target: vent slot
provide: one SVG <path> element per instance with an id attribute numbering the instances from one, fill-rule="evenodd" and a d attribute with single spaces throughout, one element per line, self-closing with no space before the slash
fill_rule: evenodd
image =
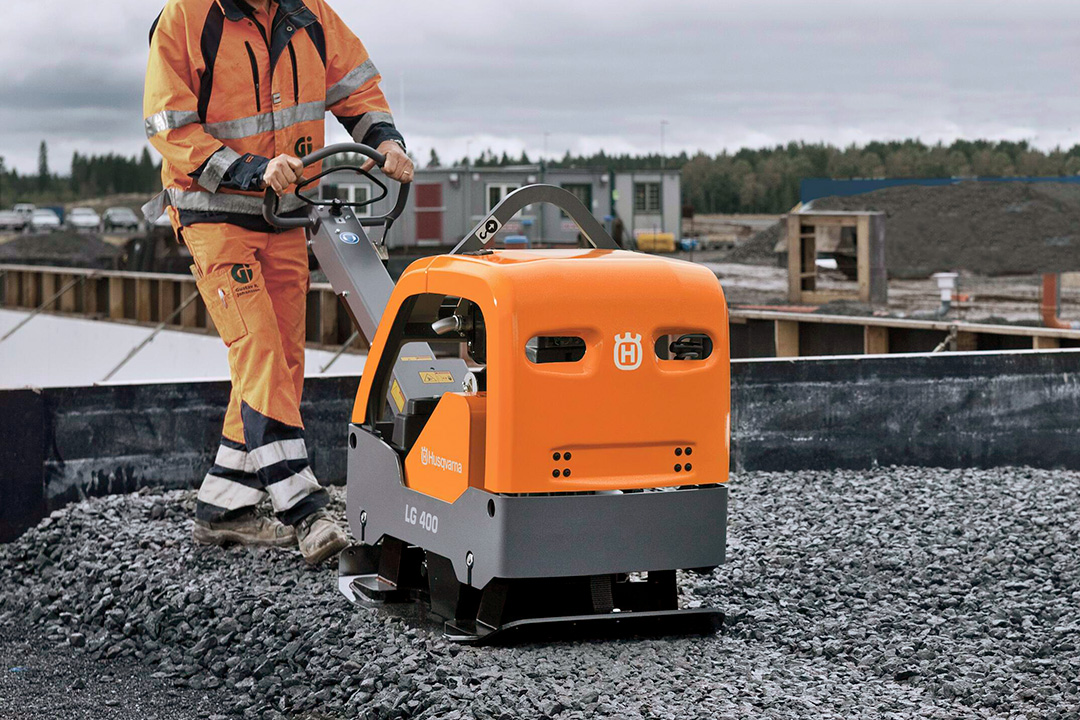
<path id="1" fill-rule="evenodd" d="M 708 334 L 688 332 L 686 333 L 674 333 L 661 336 L 656 340 L 654 347 L 656 355 L 660 360 L 701 362 L 709 358 L 713 352 L 714 347 L 712 339 Z"/>
<path id="2" fill-rule="evenodd" d="M 537 336 L 530 339 L 526 344 L 525 352 L 529 361 L 535 364 L 562 363 L 575 363 L 582 360 L 586 352 L 586 345 L 583 338 L 575 336 Z"/>

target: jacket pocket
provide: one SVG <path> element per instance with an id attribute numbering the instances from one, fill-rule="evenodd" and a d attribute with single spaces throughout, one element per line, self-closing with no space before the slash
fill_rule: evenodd
<path id="1" fill-rule="evenodd" d="M 197 286 L 212 320 L 222 340 L 228 346 L 247 335 L 248 330 L 232 287 L 229 274 L 233 266 L 226 266 L 197 280 Z"/>
<path id="2" fill-rule="evenodd" d="M 295 51 L 291 39 L 287 48 L 290 56 L 292 68 L 292 76 L 294 91 L 294 105 L 299 105 L 300 101 L 299 76 L 298 71 L 298 65 Z"/>
<path id="3" fill-rule="evenodd" d="M 245 45 L 250 63 L 254 88 L 256 107 L 256 112 L 261 112 L 261 86 L 258 62 L 253 49 L 249 42 L 245 42 Z"/>

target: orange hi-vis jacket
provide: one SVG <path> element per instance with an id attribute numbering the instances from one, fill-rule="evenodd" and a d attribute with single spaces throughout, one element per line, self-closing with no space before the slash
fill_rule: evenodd
<path id="1" fill-rule="evenodd" d="M 144 99 L 145 130 L 151 143 L 163 156 L 162 177 L 165 191 L 143 209 L 154 220 L 168 207 L 175 226 L 205 222 L 234 223 L 255 230 L 270 230 L 262 225 L 260 182 L 269 158 L 285 153 L 301 157 L 324 145 L 325 111 L 332 111 L 356 140 L 375 147 L 387 140 L 401 140 L 379 85 L 380 77 L 362 43 L 323 0 L 279 0 L 271 5 L 272 21 L 242 0 L 169 0 L 153 28 Z M 291 193 L 281 200 L 282 212 L 295 211 L 301 204 Z"/>

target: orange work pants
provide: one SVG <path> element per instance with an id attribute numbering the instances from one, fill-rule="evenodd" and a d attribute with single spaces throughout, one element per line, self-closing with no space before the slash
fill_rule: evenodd
<path id="1" fill-rule="evenodd" d="M 315 479 L 309 464 L 300 410 L 303 385 L 306 302 L 309 280 L 306 239 L 303 229 L 279 233 L 259 233 L 228 224 L 196 224 L 183 228 L 183 238 L 192 255 L 200 294 L 228 352 L 232 389 L 216 460 L 200 488 L 196 518 L 210 522 L 226 520 L 249 510 L 269 495 L 277 515 L 291 525 L 328 504 L 328 495 Z"/>

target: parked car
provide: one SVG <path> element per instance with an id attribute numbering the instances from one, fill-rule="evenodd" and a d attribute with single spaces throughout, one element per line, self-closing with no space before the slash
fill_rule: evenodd
<path id="1" fill-rule="evenodd" d="M 123 207 L 111 207 L 106 210 L 102 219 L 103 227 L 106 232 L 118 230 L 138 231 L 140 224 L 140 220 L 134 211 L 129 208 Z"/>
<path id="2" fill-rule="evenodd" d="M 16 214 L 23 218 L 26 223 L 29 223 L 35 210 L 37 209 L 34 204 L 26 203 L 22 203 L 14 205 L 13 210 Z"/>
<path id="3" fill-rule="evenodd" d="M 33 211 L 30 222 L 31 229 L 38 232 L 50 232 L 60 230 L 62 225 L 59 215 L 55 211 L 48 209 L 37 209 Z"/>
<path id="4" fill-rule="evenodd" d="M 67 222 L 68 227 L 74 230 L 79 231 L 98 230 L 101 226 L 101 218 L 96 211 L 90 208 L 80 207 L 82 208 L 74 208 L 68 213 Z"/>
<path id="5" fill-rule="evenodd" d="M 23 216 L 13 211 L 0 211 L 0 231 L 18 231 L 24 229 L 27 224 L 27 219 Z"/>

